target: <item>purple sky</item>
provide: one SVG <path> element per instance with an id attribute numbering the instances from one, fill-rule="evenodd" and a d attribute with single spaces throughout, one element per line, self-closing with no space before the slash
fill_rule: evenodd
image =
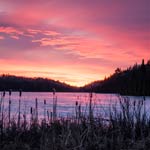
<path id="1" fill-rule="evenodd" d="M 0 0 L 0 73 L 7 73 L 11 74 L 36 77 L 39 76 L 46 77 L 80 86 L 95 80 L 99 80 L 113 73 L 114 69 L 118 67 L 125 68 L 137 62 L 140 63 L 143 58 L 146 60 L 150 59 L 150 43 L 149 45 L 150 37 L 150 0 L 114 0 L 110 1 L 106 0 L 38 0 Z"/>

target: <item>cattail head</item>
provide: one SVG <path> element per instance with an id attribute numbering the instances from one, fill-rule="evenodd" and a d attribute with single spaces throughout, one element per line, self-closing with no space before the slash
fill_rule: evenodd
<path id="1" fill-rule="evenodd" d="M 142 100 L 141 103 L 142 106 L 144 104 L 144 100 Z"/>
<path id="2" fill-rule="evenodd" d="M 50 112 L 51 116 L 52 119 L 53 113 L 54 112 Z"/>
<path id="3" fill-rule="evenodd" d="M 9 100 L 9 104 L 11 104 L 11 100 Z"/>
<path id="4" fill-rule="evenodd" d="M 12 90 L 10 88 L 9 92 L 9 96 L 11 96 Z"/>
<path id="5" fill-rule="evenodd" d="M 81 110 L 81 106 L 80 104 L 78 108 L 79 110 L 80 112 Z"/>
<path id="6" fill-rule="evenodd" d="M 75 105 L 76 103 L 76 107 L 78 105 L 78 101 L 76 101 Z"/>
<path id="7" fill-rule="evenodd" d="M 53 95 L 55 95 L 56 90 L 57 89 L 53 88 Z"/>
<path id="8" fill-rule="evenodd" d="M 6 92 L 4 90 L 3 93 L 3 97 L 5 97 Z"/>
<path id="9" fill-rule="evenodd" d="M 19 93 L 20 98 L 22 95 L 22 90 L 20 88 Z"/>
<path id="10" fill-rule="evenodd" d="M 90 94 L 90 98 L 94 97 L 93 96 L 92 91 Z"/>
<path id="11" fill-rule="evenodd" d="M 44 100 L 44 105 L 46 105 L 46 100 Z"/>
<path id="12" fill-rule="evenodd" d="M 31 106 L 30 110 L 30 114 L 32 114 L 33 110 Z"/>

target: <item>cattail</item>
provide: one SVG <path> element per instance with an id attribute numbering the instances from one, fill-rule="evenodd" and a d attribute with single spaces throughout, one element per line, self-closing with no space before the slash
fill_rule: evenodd
<path id="1" fill-rule="evenodd" d="M 24 125 L 23 123 L 24 127 L 24 131 L 26 128 L 26 113 L 24 112 L 23 116 L 24 120 Z"/>
<path id="2" fill-rule="evenodd" d="M 53 97 L 55 95 L 56 91 L 55 87 L 54 89 L 53 87 Z"/>
<path id="3" fill-rule="evenodd" d="M 8 113 L 9 123 L 9 127 L 10 125 L 11 113 L 11 98 L 12 90 L 10 88 L 9 93 L 9 108 Z"/>
<path id="4" fill-rule="evenodd" d="M 44 100 L 44 105 L 46 105 L 46 100 Z"/>
<path id="5" fill-rule="evenodd" d="M 57 95 L 55 98 L 55 107 L 54 116 L 56 120 L 57 114 Z"/>
<path id="6" fill-rule="evenodd" d="M 9 124 L 10 126 L 11 114 L 11 99 L 9 99 L 9 108 L 8 112 Z"/>
<path id="7" fill-rule="evenodd" d="M 12 92 L 11 88 L 9 91 L 9 96 L 11 96 Z"/>
<path id="8" fill-rule="evenodd" d="M 37 123 L 38 120 L 38 99 L 36 97 L 35 102 L 35 117 Z"/>
<path id="9" fill-rule="evenodd" d="M 78 105 L 78 101 L 76 101 L 76 107 Z"/>
<path id="10" fill-rule="evenodd" d="M 49 122 L 50 117 L 48 109 L 47 112 L 48 120 Z"/>
<path id="11" fill-rule="evenodd" d="M 33 120 L 33 108 L 31 106 L 30 110 L 31 118 L 31 123 Z"/>
<path id="12" fill-rule="evenodd" d="M 51 118 L 51 122 L 52 122 L 53 114 L 53 112 L 50 112 L 51 116 L 50 114 Z"/>
<path id="13" fill-rule="evenodd" d="M 23 117 L 24 119 L 24 131 L 26 128 L 27 123 L 26 119 L 27 115 L 26 117 L 26 111 L 27 105 L 25 104 Z"/>
<path id="14" fill-rule="evenodd" d="M 79 119 L 81 116 L 81 103 L 78 108 L 79 110 L 78 109 L 79 113 Z"/>
<path id="15" fill-rule="evenodd" d="M 20 88 L 19 93 L 20 98 L 22 95 L 22 90 Z"/>
<path id="16" fill-rule="evenodd" d="M 93 117 L 92 106 L 92 98 L 93 96 L 92 91 L 89 96 L 90 97 L 89 108 L 89 114 L 90 122 L 91 122 Z"/>
<path id="17" fill-rule="evenodd" d="M 21 102 L 22 90 L 20 88 L 19 93 L 19 108 L 18 121 L 18 127 L 20 127 L 20 115 L 21 111 L 20 113 L 21 106 Z"/>
<path id="18" fill-rule="evenodd" d="M 33 111 L 32 106 L 30 109 L 30 113 L 32 116 Z"/>
<path id="19" fill-rule="evenodd" d="M 44 119 L 46 122 L 46 100 L 44 100 Z"/>
<path id="20" fill-rule="evenodd" d="M 76 120 L 78 116 L 78 101 L 76 101 L 75 104 L 75 114 L 76 112 L 75 116 L 76 114 Z"/>
<path id="21" fill-rule="evenodd" d="M 6 92 L 4 90 L 3 93 L 3 97 L 5 97 Z"/>
<path id="22" fill-rule="evenodd" d="M 144 105 L 143 103 L 144 107 L 144 115 L 146 111 L 146 109 L 145 102 L 146 100 L 145 96 L 143 97 L 143 101 Z"/>
<path id="23" fill-rule="evenodd" d="M 3 113 L 4 107 L 4 102 L 5 92 L 4 90 L 2 95 L 0 107 L 1 119 L 1 137 L 3 137 L 3 132 L 4 118 L 4 111 Z M 2 107 L 2 108 L 1 109 L 1 107 Z"/>
<path id="24" fill-rule="evenodd" d="M 54 87 L 53 90 L 53 120 L 55 120 L 57 116 L 57 111 L 56 113 L 57 105 L 57 96 L 55 94 L 56 91 Z"/>

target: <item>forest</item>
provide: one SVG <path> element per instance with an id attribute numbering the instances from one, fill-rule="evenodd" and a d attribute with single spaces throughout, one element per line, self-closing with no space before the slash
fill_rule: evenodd
<path id="1" fill-rule="evenodd" d="M 131 67 L 128 68 L 124 70 L 121 70 L 121 68 L 117 68 L 113 74 L 101 81 L 96 81 L 85 86 L 80 90 L 85 91 L 91 91 L 101 93 L 118 93 L 124 95 L 139 95 L 143 96 L 150 95 L 150 60 L 145 63 L 143 59 L 141 64 L 137 64 L 137 63 Z"/>
<path id="2" fill-rule="evenodd" d="M 52 92 L 55 87 L 55 89 L 56 91 L 61 92 L 72 92 L 76 90 L 76 87 L 71 86 L 65 83 L 61 83 L 61 82 L 45 78 L 32 78 L 22 77 L 11 75 L 1 75 L 0 78 L 0 91 L 7 91 L 11 89 L 12 91 L 16 91 L 21 90 L 27 92 Z"/>
<path id="3" fill-rule="evenodd" d="M 0 91 L 6 91 L 10 90 L 17 91 L 20 89 L 23 91 L 40 92 L 51 92 L 55 88 L 57 92 L 86 92 L 107 93 L 116 93 L 124 95 L 141 95 L 145 96 L 150 95 L 150 60 L 145 63 L 143 59 L 141 64 L 136 64 L 124 70 L 120 69 L 122 68 L 117 68 L 113 74 L 103 80 L 97 81 L 95 81 L 89 84 L 82 87 L 78 87 L 72 86 L 71 85 L 50 79 L 44 78 L 32 78 L 22 77 L 11 75 L 1 75 L 0 78 Z"/>

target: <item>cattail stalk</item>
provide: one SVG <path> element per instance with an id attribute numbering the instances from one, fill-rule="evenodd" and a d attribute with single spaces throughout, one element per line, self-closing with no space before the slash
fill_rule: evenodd
<path id="1" fill-rule="evenodd" d="M 76 101 L 75 106 L 76 119 L 77 121 L 78 115 L 78 101 Z"/>
<path id="2" fill-rule="evenodd" d="M 13 91 L 9 90 L 9 106 L 8 115 L 9 121 L 9 125 L 10 127 L 11 114 L 11 92 Z"/>
<path id="3" fill-rule="evenodd" d="M 57 92 L 55 91 L 57 90 L 53 89 L 53 120 L 56 120 L 57 116 L 57 97 L 55 93 Z"/>
<path id="4" fill-rule="evenodd" d="M 38 121 L 38 99 L 36 97 L 35 102 L 35 120 L 37 124 Z"/>
<path id="5" fill-rule="evenodd" d="M 44 121 L 46 121 L 46 100 L 44 100 Z"/>
<path id="6" fill-rule="evenodd" d="M 78 116 L 80 120 L 81 117 L 81 103 L 78 108 Z"/>
<path id="7" fill-rule="evenodd" d="M 4 103 L 5 91 L 3 91 L 1 101 L 1 120 L 0 121 L 1 125 L 0 123 L 1 129 L 1 142 L 3 139 L 3 132 L 4 118 L 4 113 L 3 115 L 4 111 L 3 113 L 4 109 Z"/>
<path id="8" fill-rule="evenodd" d="M 18 127 L 20 127 L 20 122 L 21 116 L 20 118 L 21 110 L 20 112 L 21 106 L 21 102 L 22 90 L 20 88 L 19 93 L 19 108 L 18 121 Z"/>
<path id="9" fill-rule="evenodd" d="M 50 114 L 48 110 L 47 111 L 48 123 L 50 120 Z"/>
<path id="10" fill-rule="evenodd" d="M 4 90 L 3 94 L 2 103 L 2 128 L 3 126 L 3 125 L 4 121 L 3 123 L 4 117 L 4 100 L 6 92 Z"/>
<path id="11" fill-rule="evenodd" d="M 24 131 L 26 128 L 26 123 L 27 125 L 26 116 L 26 105 L 25 103 L 24 115 L 23 113 L 24 123 Z"/>
<path id="12" fill-rule="evenodd" d="M 50 122 L 54 121 L 53 120 L 53 112 L 50 112 Z"/>
<path id="13" fill-rule="evenodd" d="M 3 98 L 3 93 L 1 93 L 1 97 L 0 106 L 0 116 L 2 112 L 2 106 L 3 100 L 4 96 Z"/>
<path id="14" fill-rule="evenodd" d="M 33 108 L 31 106 L 30 111 L 31 117 L 30 124 L 32 124 L 33 120 Z"/>
<path id="15" fill-rule="evenodd" d="M 89 108 L 89 115 L 90 123 L 92 123 L 93 116 L 92 105 L 92 99 L 93 95 L 94 94 L 90 93 L 90 97 Z"/>

